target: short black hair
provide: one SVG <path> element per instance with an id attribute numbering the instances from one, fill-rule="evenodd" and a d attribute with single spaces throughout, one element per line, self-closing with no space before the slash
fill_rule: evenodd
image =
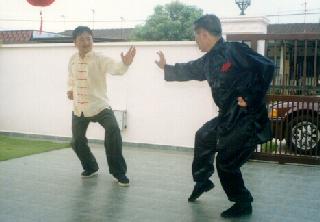
<path id="1" fill-rule="evenodd" d="M 200 28 L 202 28 L 206 30 L 213 35 L 219 37 L 222 35 L 222 30 L 220 20 L 216 15 L 212 14 L 208 14 L 201 17 L 194 22 L 194 30 L 196 30 Z"/>
<path id="2" fill-rule="evenodd" d="M 90 34 L 92 37 L 93 35 L 92 31 L 89 27 L 85 26 L 78 26 L 77 29 L 76 27 L 72 33 L 72 36 L 73 40 L 77 40 L 75 39 L 83 33 L 86 32 Z"/>

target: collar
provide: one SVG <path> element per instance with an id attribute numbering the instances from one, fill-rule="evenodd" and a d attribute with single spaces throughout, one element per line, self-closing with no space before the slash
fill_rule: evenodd
<path id="1" fill-rule="evenodd" d="M 210 54 L 214 54 L 219 51 L 222 47 L 224 43 L 225 42 L 223 38 L 221 37 L 212 48 L 208 53 L 208 54 L 212 55 Z"/>
<path id="2" fill-rule="evenodd" d="M 95 53 L 91 50 L 90 52 L 86 53 L 84 57 L 82 58 L 79 53 L 77 54 L 79 59 L 86 59 L 91 58 L 94 54 Z"/>

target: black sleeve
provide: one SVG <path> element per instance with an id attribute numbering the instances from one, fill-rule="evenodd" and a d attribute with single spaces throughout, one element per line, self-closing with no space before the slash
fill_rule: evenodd
<path id="1" fill-rule="evenodd" d="M 273 78 L 275 67 L 273 61 L 259 54 L 250 48 L 246 44 L 240 43 L 234 43 L 234 46 L 232 50 L 233 59 L 237 62 L 237 64 L 248 76 L 249 83 L 246 87 L 242 88 L 240 94 L 248 104 L 248 107 L 258 107 L 263 101 L 271 82 Z"/>
<path id="2" fill-rule="evenodd" d="M 177 63 L 174 65 L 165 65 L 164 72 L 164 77 L 166 81 L 183 81 L 196 80 L 201 81 L 206 80 L 204 69 L 204 56 L 196 60 L 188 62 L 189 63 Z"/>

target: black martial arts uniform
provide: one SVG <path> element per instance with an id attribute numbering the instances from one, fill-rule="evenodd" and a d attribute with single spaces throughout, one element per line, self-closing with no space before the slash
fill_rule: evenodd
<path id="1" fill-rule="evenodd" d="M 249 191 L 245 187 L 240 168 L 249 158 L 257 144 L 265 142 L 271 139 L 271 129 L 265 102 L 265 95 L 273 77 L 274 70 L 274 66 L 273 62 L 252 50 L 246 44 L 235 42 L 225 42 L 221 37 L 211 50 L 199 59 L 186 63 L 177 63 L 173 66 L 169 65 L 165 65 L 165 80 L 170 81 L 207 80 L 211 88 L 214 101 L 219 108 L 219 112 L 218 116 L 209 121 L 200 128 L 195 134 L 194 157 L 192 168 L 193 178 L 195 182 L 202 182 L 208 180 L 212 175 L 214 171 L 214 156 L 217 151 L 216 165 L 222 186 L 227 195 L 229 200 L 235 202 L 252 202 L 253 199 Z M 243 97 L 247 104 L 247 107 L 240 107 L 237 101 L 237 97 Z"/>

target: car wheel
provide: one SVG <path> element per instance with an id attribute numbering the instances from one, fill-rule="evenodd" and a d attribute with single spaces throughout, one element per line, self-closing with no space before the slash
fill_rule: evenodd
<path id="1" fill-rule="evenodd" d="M 297 117 L 291 120 L 288 125 L 288 129 L 287 139 L 288 147 L 292 149 L 295 152 L 299 154 L 309 154 L 313 155 L 319 153 L 320 153 L 320 150 L 316 150 L 320 148 L 320 128 L 318 125 L 320 121 L 317 121 L 317 117 L 312 118 L 312 116 L 305 116 L 301 117 Z"/>

